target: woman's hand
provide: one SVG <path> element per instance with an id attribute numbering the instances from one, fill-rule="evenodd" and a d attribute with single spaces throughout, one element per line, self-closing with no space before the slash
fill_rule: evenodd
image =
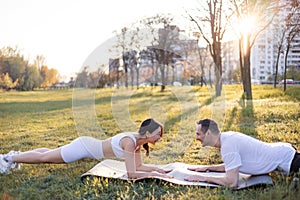
<path id="1" fill-rule="evenodd" d="M 159 173 L 153 172 L 153 176 L 158 177 L 166 178 L 170 178 L 170 179 L 174 177 L 171 175 L 169 175 L 165 173 Z"/>

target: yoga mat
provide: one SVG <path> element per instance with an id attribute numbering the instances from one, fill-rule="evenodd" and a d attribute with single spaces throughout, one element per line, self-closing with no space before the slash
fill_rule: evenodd
<path id="1" fill-rule="evenodd" d="M 188 170 L 187 168 L 192 167 L 197 167 L 201 165 L 193 165 L 179 162 L 175 162 L 163 165 L 155 165 L 151 164 L 150 166 L 156 166 L 163 169 L 172 169 L 174 170 L 167 174 L 174 176 L 172 178 L 152 177 L 147 177 L 136 179 L 135 180 L 141 180 L 151 178 L 160 179 L 172 183 L 180 185 L 191 185 L 207 187 L 221 187 L 220 185 L 204 182 L 193 182 L 185 181 L 184 178 L 190 175 L 197 174 L 208 176 L 216 176 L 220 177 L 225 176 L 225 173 L 217 172 L 206 172 L 202 173 Z M 88 176 L 94 176 L 101 177 L 114 178 L 123 180 L 134 180 L 129 178 L 127 176 L 125 164 L 123 161 L 119 161 L 110 159 L 106 159 L 95 166 L 89 170 L 85 173 L 81 175 L 82 179 Z M 239 176 L 239 181 L 237 189 L 241 189 L 253 186 L 262 185 L 272 185 L 273 183 L 272 178 L 268 175 L 262 175 L 256 176 L 240 173 Z"/>

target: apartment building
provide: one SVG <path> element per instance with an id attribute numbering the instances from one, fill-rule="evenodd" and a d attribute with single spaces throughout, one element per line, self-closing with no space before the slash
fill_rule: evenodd
<path id="1" fill-rule="evenodd" d="M 280 44 L 281 38 L 283 33 L 283 29 L 285 25 L 285 20 L 286 16 L 290 13 L 290 8 L 286 7 L 288 8 L 280 10 L 266 30 L 260 33 L 256 40 L 254 45 L 251 51 L 251 78 L 266 82 L 274 79 L 275 74 L 276 70 L 276 64 L 278 52 L 278 47 Z M 287 59 L 287 67 L 292 66 L 296 66 L 300 67 L 300 33 L 291 41 L 291 44 Z M 279 57 L 278 68 L 278 76 L 283 75 L 284 71 L 284 56 L 286 52 L 287 43 L 285 39 L 283 43 L 283 48 L 280 53 Z M 283 5 L 287 1 L 281 1 L 276 4 L 279 5 Z"/>

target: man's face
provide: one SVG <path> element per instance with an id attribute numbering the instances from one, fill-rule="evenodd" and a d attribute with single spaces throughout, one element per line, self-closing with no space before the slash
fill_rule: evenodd
<path id="1" fill-rule="evenodd" d="M 207 133 L 203 133 L 201 130 L 201 125 L 197 125 L 196 128 L 196 140 L 200 141 L 203 147 L 207 146 L 207 142 L 206 139 Z"/>

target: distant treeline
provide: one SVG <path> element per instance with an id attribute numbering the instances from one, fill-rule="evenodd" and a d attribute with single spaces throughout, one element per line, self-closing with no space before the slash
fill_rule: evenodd
<path id="1" fill-rule="evenodd" d="M 35 88 L 46 88 L 52 85 L 58 81 L 57 76 L 58 78 L 58 71 L 55 69 L 50 69 L 44 64 L 46 59 L 42 56 L 37 56 L 32 65 L 29 61 L 24 58 L 16 48 L 9 47 L 5 47 L 0 50 L 0 89 L 9 90 L 14 89 L 24 91 L 29 91 Z"/>

